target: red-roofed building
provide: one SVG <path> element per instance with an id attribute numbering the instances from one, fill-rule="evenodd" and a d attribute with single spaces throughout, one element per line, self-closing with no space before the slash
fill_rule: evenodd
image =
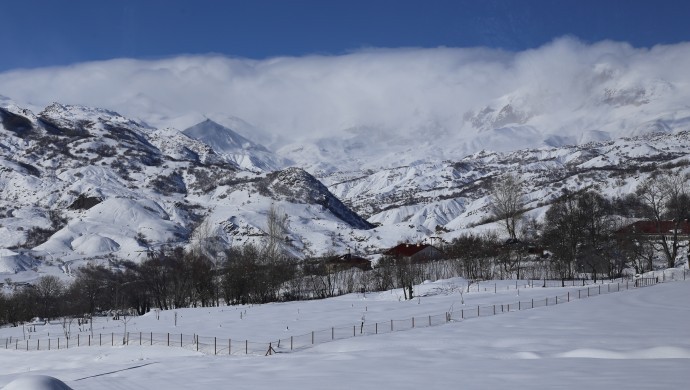
<path id="1" fill-rule="evenodd" d="M 426 262 L 442 258 L 443 253 L 433 246 L 426 244 L 416 244 L 402 243 L 384 252 L 385 255 L 397 258 L 407 258 L 416 263 Z"/>

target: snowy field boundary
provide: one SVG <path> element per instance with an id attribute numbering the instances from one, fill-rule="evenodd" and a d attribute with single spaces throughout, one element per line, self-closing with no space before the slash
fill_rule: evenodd
<path id="1" fill-rule="evenodd" d="M 0 348 L 28 351 L 60 350 L 78 347 L 97 346 L 123 347 L 128 345 L 151 346 L 162 346 L 182 348 L 210 355 L 271 355 L 277 353 L 288 353 L 307 349 L 319 344 L 356 337 L 370 336 L 461 322 L 470 319 L 557 305 L 596 296 L 656 285 L 660 283 L 688 280 L 689 269 L 659 271 L 632 278 L 602 281 L 598 284 L 588 284 L 592 281 L 534 281 L 523 286 L 528 288 L 551 287 L 567 287 L 572 288 L 558 295 L 494 304 L 464 305 L 459 309 L 452 309 L 442 314 L 419 316 L 371 323 L 363 321 L 357 324 L 327 328 L 266 342 L 259 342 L 216 337 L 205 337 L 197 334 L 142 332 L 117 332 L 82 335 L 78 333 L 75 337 L 39 338 L 30 339 L 10 338 L 0 339 Z M 496 292 L 498 288 L 496 282 L 485 281 L 473 283 L 467 287 L 470 291 Z M 587 284 L 586 287 L 572 290 L 578 283 Z M 506 289 L 513 288 L 507 284 Z"/>

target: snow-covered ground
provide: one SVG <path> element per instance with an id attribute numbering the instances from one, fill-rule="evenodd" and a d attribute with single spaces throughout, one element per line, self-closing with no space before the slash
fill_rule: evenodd
<path id="1" fill-rule="evenodd" d="M 306 389 L 457 388 L 576 388 L 599 389 L 624 388 L 686 388 L 690 378 L 687 366 L 690 361 L 690 305 L 686 302 L 690 292 L 690 282 L 679 281 L 576 300 L 567 303 L 496 315 L 489 315 L 442 325 L 376 335 L 351 337 L 273 356 L 211 355 L 180 348 L 162 346 L 86 347 L 46 351 L 21 351 L 0 349 L 0 386 L 29 374 L 49 375 L 58 378 L 74 389 L 227 388 L 273 389 L 277 387 Z M 349 295 L 327 300 L 270 304 L 257 306 L 184 309 L 149 314 L 128 321 L 129 333 L 145 332 L 198 334 L 239 340 L 268 341 L 330 328 L 350 328 L 364 319 L 366 324 L 442 314 L 451 310 L 455 319 L 460 310 L 475 311 L 477 307 L 528 301 L 577 293 L 582 287 L 551 288 L 515 286 L 513 282 L 483 282 L 476 291 L 476 284 L 467 292 L 463 279 L 424 284 L 416 289 L 422 297 L 411 301 L 399 300 L 400 291 Z M 94 323 L 94 333 L 123 332 L 124 322 L 101 318 Z M 59 325 L 38 325 L 31 338 L 42 338 L 62 332 Z M 0 337 L 23 337 L 20 328 L 0 328 Z M 177 311 L 177 327 L 173 322 Z"/>

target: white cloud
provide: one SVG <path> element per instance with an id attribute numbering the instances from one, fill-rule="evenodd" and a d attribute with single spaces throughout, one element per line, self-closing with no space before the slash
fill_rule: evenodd
<path id="1" fill-rule="evenodd" d="M 71 66 L 0 72 L 0 93 L 20 103 L 43 107 L 54 101 L 113 109 L 125 115 L 143 119 L 156 126 L 186 127 L 202 120 L 204 115 L 212 117 L 235 116 L 269 132 L 283 141 L 339 134 L 345 129 L 357 126 L 370 126 L 409 136 L 421 130 L 436 134 L 459 134 L 477 137 L 482 129 L 472 125 L 470 119 L 488 105 L 498 111 L 509 102 L 526 116 L 526 124 L 537 128 L 540 134 L 594 130 L 614 131 L 622 116 L 634 113 L 639 121 L 650 120 L 684 107 L 690 99 L 690 43 L 639 49 L 617 42 L 583 43 L 573 38 L 561 38 L 540 48 L 516 53 L 485 49 L 438 48 L 434 49 L 371 49 L 338 56 L 281 57 L 261 61 L 217 56 L 183 56 L 151 61 L 124 59 L 76 64 Z M 643 89 L 648 101 L 644 104 L 601 105 L 606 92 L 622 102 L 635 95 L 634 88 Z"/>

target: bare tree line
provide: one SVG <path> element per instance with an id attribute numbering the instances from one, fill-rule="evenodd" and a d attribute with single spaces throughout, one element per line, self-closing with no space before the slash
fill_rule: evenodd
<path id="1" fill-rule="evenodd" d="M 502 222 L 510 238 L 502 247 L 527 245 L 548 251 L 549 259 L 541 269 L 552 277 L 573 278 L 585 272 L 595 280 L 598 276 L 617 277 L 627 268 L 634 268 L 637 273 L 649 271 L 660 262 L 671 268 L 676 266 L 682 248 L 687 247 L 688 237 L 682 232 L 690 217 L 690 196 L 688 184 L 688 176 L 670 171 L 656 171 L 640 184 L 636 192 L 620 198 L 605 199 L 595 187 L 575 192 L 564 190 L 559 199 L 549 207 L 542 224 L 524 218 L 525 208 L 522 185 L 515 175 L 509 174 L 499 179 L 495 185 L 492 201 L 492 210 L 494 217 Z M 502 255 L 510 266 L 505 270 L 514 269 L 519 279 L 521 251 L 504 250 Z M 625 228 L 634 220 L 645 220 L 654 226 L 654 234 L 631 231 Z"/>

